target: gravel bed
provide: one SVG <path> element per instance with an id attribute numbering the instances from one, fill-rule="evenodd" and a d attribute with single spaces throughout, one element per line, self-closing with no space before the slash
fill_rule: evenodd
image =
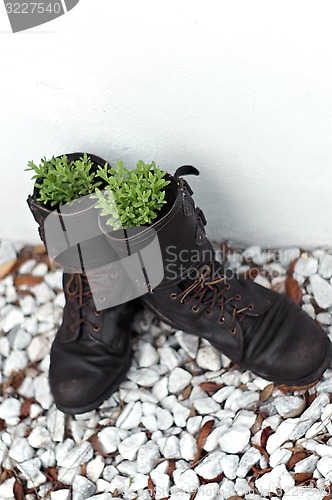
<path id="1" fill-rule="evenodd" d="M 48 384 L 49 349 L 61 319 L 64 299 L 61 287 L 61 271 L 50 269 L 43 247 L 29 248 L 3 241 L 0 248 L 0 499 L 103 500 L 115 498 L 131 499 L 214 500 L 243 498 L 250 500 L 278 497 L 287 500 L 305 498 L 316 500 L 332 498 L 332 370 L 328 369 L 319 383 L 308 391 L 285 393 L 280 388 L 248 371 L 242 372 L 226 357 L 217 351 L 207 342 L 159 322 L 146 310 L 135 316 L 134 359 L 126 381 L 98 410 L 72 417 L 66 416 L 55 408 Z M 289 295 L 332 336 L 332 249 L 326 248 L 305 252 L 299 249 L 263 250 L 257 246 L 235 251 L 225 243 L 217 251 L 228 267 L 264 286 Z"/>

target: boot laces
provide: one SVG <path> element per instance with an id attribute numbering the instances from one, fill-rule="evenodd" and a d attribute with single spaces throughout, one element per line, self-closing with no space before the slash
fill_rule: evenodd
<path id="1" fill-rule="evenodd" d="M 74 304 L 76 301 L 76 307 L 71 314 L 74 320 L 70 327 L 73 332 L 79 325 L 88 324 L 97 333 L 100 329 L 100 325 L 91 323 L 87 317 L 87 313 L 92 310 L 96 316 L 100 316 L 101 313 L 96 310 L 92 300 L 92 294 L 86 274 L 78 274 L 71 274 L 65 289 L 66 294 L 70 302 Z"/>
<path id="2" fill-rule="evenodd" d="M 197 279 L 185 289 L 182 293 L 178 294 L 175 293 L 170 296 L 174 299 L 180 298 L 180 303 L 189 303 L 195 300 L 196 304 L 192 306 L 192 311 L 196 313 L 199 312 L 201 306 L 205 308 L 206 314 L 211 315 L 215 306 L 220 308 L 220 316 L 218 319 L 219 323 L 223 324 L 225 320 L 224 314 L 227 304 L 235 300 L 241 300 L 241 296 L 237 294 L 226 299 L 224 293 L 231 288 L 231 284 L 227 283 L 227 278 L 225 274 L 213 280 L 213 263 L 210 264 L 202 266 L 199 270 L 199 275 Z M 245 307 L 239 308 L 233 305 L 231 329 L 232 334 L 236 334 L 236 322 L 238 316 L 248 310 L 252 310 L 253 306 L 252 303 Z"/>

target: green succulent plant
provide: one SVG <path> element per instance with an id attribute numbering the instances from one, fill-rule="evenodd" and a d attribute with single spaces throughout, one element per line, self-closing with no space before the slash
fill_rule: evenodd
<path id="1" fill-rule="evenodd" d="M 102 184 L 101 181 L 96 181 L 96 172 L 91 171 L 93 163 L 90 157 L 85 153 L 82 157 L 74 161 L 68 161 L 66 154 L 58 158 L 53 157 L 50 160 L 42 159 L 38 167 L 33 161 L 29 161 L 27 171 L 34 171 L 35 175 L 31 178 L 37 180 L 35 186 L 39 192 L 39 197 L 37 201 L 41 202 L 45 205 L 58 206 L 68 203 L 78 198 L 92 193 Z M 107 168 L 107 162 L 104 167 Z"/>
<path id="2" fill-rule="evenodd" d="M 165 187 L 171 182 L 164 179 L 166 172 L 161 171 L 154 162 L 147 164 L 140 160 L 137 164 L 135 169 L 131 170 L 124 168 L 122 161 L 118 160 L 115 168 L 109 168 L 107 164 L 103 167 L 98 166 L 98 171 L 96 175 L 102 179 L 106 185 L 105 191 L 101 191 L 97 188 L 95 192 L 91 197 L 98 199 L 97 208 L 101 209 L 100 215 L 104 217 L 108 217 L 106 224 L 110 226 L 115 230 L 121 228 L 125 229 L 130 226 L 139 226 L 149 224 L 158 216 L 158 212 L 167 201 L 165 199 Z"/>

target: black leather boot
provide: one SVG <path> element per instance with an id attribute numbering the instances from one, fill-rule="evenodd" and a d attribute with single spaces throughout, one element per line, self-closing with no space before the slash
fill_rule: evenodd
<path id="1" fill-rule="evenodd" d="M 180 175 L 199 174 L 195 167 L 185 166 L 178 169 L 168 189 L 168 200 L 172 199 L 171 207 L 167 214 L 155 223 L 131 238 L 117 242 L 121 254 L 128 245 L 132 250 L 141 248 L 148 230 L 153 230 L 158 234 L 164 266 L 164 280 L 142 298 L 143 302 L 161 319 L 175 328 L 203 337 L 242 368 L 251 370 L 260 376 L 292 389 L 310 385 L 318 380 L 331 361 L 331 344 L 326 334 L 299 306 L 287 297 L 265 288 L 249 280 L 232 276 L 226 272 L 222 264 L 216 261 L 212 246 L 205 234 L 206 221 L 203 212 L 195 206 L 192 196 L 192 191 L 187 183 Z M 112 246 L 117 243 L 113 239 Z"/>
<path id="2" fill-rule="evenodd" d="M 56 406 L 63 412 L 71 414 L 83 413 L 95 409 L 116 390 L 126 375 L 131 363 L 131 326 L 134 314 L 140 306 L 139 301 L 132 301 L 101 311 L 96 311 L 91 290 L 85 273 L 71 273 L 65 272 L 63 276 L 63 286 L 66 302 L 63 314 L 63 320 L 52 345 L 50 357 L 49 382 Z M 33 196 L 29 196 L 27 202 L 39 226 L 39 235 L 47 248 L 48 241 L 45 237 L 45 220 L 53 212 L 37 202 L 38 193 L 35 188 Z M 91 241 L 91 258 L 95 260 L 96 265 L 105 264 L 111 252 L 109 246 L 99 241 L 95 245 L 96 238 Z M 77 224 L 95 218 L 97 223 L 97 211 L 93 206 L 89 213 L 76 213 L 72 216 Z M 74 248 L 70 248 L 56 260 L 66 266 L 75 255 Z M 104 165 L 105 161 L 98 157 L 88 154 L 95 165 Z M 75 161 L 81 157 L 82 153 L 67 154 L 69 161 Z M 54 252 L 57 241 L 52 243 L 52 252 Z"/>

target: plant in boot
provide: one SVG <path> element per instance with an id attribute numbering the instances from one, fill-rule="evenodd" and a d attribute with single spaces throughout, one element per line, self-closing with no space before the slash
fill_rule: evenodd
<path id="1" fill-rule="evenodd" d="M 91 157 L 85 153 L 81 156 L 70 161 L 66 155 L 58 157 L 52 157 L 50 160 L 42 159 L 40 164 L 36 165 L 33 161 L 29 161 L 27 170 L 36 172 L 32 179 L 36 179 L 35 186 L 39 193 L 39 197 L 35 199 L 48 207 L 59 207 L 66 203 L 68 203 L 81 197 L 93 193 L 102 183 L 95 179 L 96 174 Z M 106 162 L 104 168 L 108 167 Z"/>
<path id="2" fill-rule="evenodd" d="M 116 168 L 108 168 L 107 164 L 103 167 L 99 167 L 98 171 L 96 175 L 102 179 L 107 186 L 103 192 L 97 188 L 96 193 L 90 197 L 99 199 L 96 207 L 101 209 L 100 215 L 103 217 L 108 217 L 106 224 L 110 226 L 115 230 L 121 228 L 125 229 L 132 226 L 142 226 L 150 223 L 158 217 L 158 213 L 167 202 L 165 199 L 165 187 L 170 184 L 170 181 L 165 179 L 167 173 L 160 170 L 154 162 L 147 164 L 142 161 L 138 161 L 135 169 L 131 170 L 124 169 L 122 161 L 117 160 L 116 164 Z"/>
<path id="3" fill-rule="evenodd" d="M 133 301 L 100 311 L 96 310 L 88 280 L 85 272 L 67 273 L 63 274 L 63 286 L 66 302 L 64 307 L 62 323 L 56 335 L 51 348 L 49 375 L 50 387 L 56 405 L 60 410 L 70 414 L 82 413 L 96 408 L 117 389 L 119 384 L 125 377 L 131 362 L 131 323 L 139 303 Z M 39 226 L 39 232 L 43 241 L 47 245 L 44 228 L 46 219 L 50 214 L 57 216 L 57 209 L 67 198 L 58 199 L 58 203 L 53 204 L 53 209 L 49 209 L 50 201 L 56 202 L 56 198 L 48 191 L 48 199 L 40 201 L 39 193 L 41 188 L 35 185 L 33 196 L 29 196 L 27 201 L 31 211 Z M 62 167 L 58 169 L 51 167 L 55 188 L 63 184 L 63 165 L 81 165 L 82 159 L 86 169 L 90 164 L 89 175 L 97 170 L 97 166 L 105 166 L 106 162 L 97 156 L 78 153 L 66 155 L 66 162 L 60 158 Z M 109 258 L 110 248 L 106 243 L 101 247 L 103 240 L 95 244 L 97 237 L 87 241 L 84 263 L 85 268 L 93 272 L 100 261 L 99 257 Z M 90 224 L 98 224 L 98 214 L 92 203 L 88 210 L 61 213 L 61 221 L 65 227 L 81 227 L 88 219 Z M 62 252 L 58 261 L 62 266 L 66 259 L 66 253 L 71 259 L 71 252 L 78 249 L 75 245 Z M 71 191 L 71 197 L 77 196 L 78 191 Z M 100 249 L 96 260 L 96 247 Z M 38 186 L 43 186 L 42 182 L 38 182 Z M 62 191 L 56 190 L 57 195 Z M 57 243 L 61 248 L 61 241 Z M 58 178 L 56 172 L 60 173 Z"/>
<path id="4" fill-rule="evenodd" d="M 176 197 L 167 214 L 160 220 L 148 226 L 157 234 L 161 250 L 164 269 L 164 279 L 142 297 L 142 301 L 163 321 L 180 330 L 203 337 L 245 370 L 250 370 L 262 377 L 294 389 L 311 385 L 316 382 L 331 362 L 331 343 L 323 330 L 294 302 L 286 296 L 265 288 L 248 279 L 230 275 L 221 263 L 216 261 L 213 248 L 205 233 L 206 220 L 202 211 L 196 206 L 192 197 L 193 192 L 187 182 L 179 176 L 190 174 L 199 175 L 195 167 L 183 166 L 178 169 L 172 179 L 177 189 Z M 134 254 L 135 246 L 143 239 L 145 228 L 133 238 L 122 238 L 118 245 L 127 245 Z M 112 242 L 114 246 L 118 243 L 115 238 Z"/>

